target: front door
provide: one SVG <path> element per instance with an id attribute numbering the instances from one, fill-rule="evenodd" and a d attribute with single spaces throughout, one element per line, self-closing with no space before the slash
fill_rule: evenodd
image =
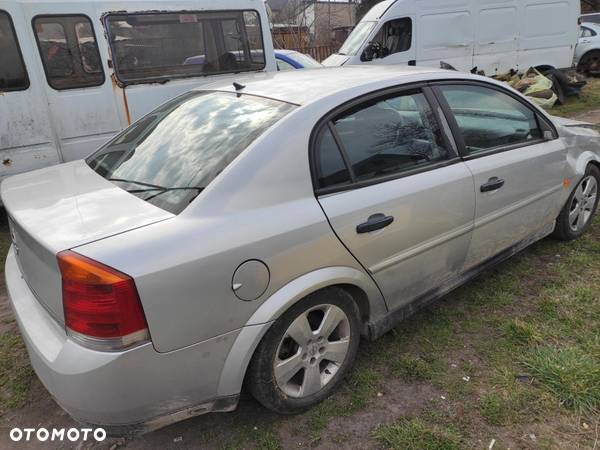
<path id="1" fill-rule="evenodd" d="M 403 17 L 386 21 L 369 42 L 361 58 L 362 62 L 369 62 L 371 57 L 374 64 L 414 64 L 416 56 L 415 36 L 413 32 L 413 19 L 410 17 Z"/>
<path id="2" fill-rule="evenodd" d="M 499 87 L 485 84 L 464 83 L 452 85 L 441 85 L 436 88 L 441 101 L 446 101 L 450 112 L 448 119 L 455 128 L 456 138 L 466 164 L 474 177 L 476 193 L 476 210 L 473 235 L 467 262 L 467 269 L 551 226 L 559 212 L 560 206 L 559 200 L 567 167 L 566 148 L 560 139 L 556 139 L 550 124 L 541 115 L 515 95 Z"/>
<path id="3" fill-rule="evenodd" d="M 439 119 L 422 89 L 413 89 L 360 100 L 326 119 L 315 142 L 313 157 L 318 199 L 335 232 L 348 249 L 374 278 L 382 291 L 391 310 L 402 306 L 461 272 L 465 261 L 469 243 L 475 204 L 472 175 L 453 150 L 451 143 L 441 130 Z"/>

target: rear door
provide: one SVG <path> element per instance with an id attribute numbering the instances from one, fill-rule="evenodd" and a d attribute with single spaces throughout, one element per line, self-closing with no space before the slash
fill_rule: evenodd
<path id="1" fill-rule="evenodd" d="M 93 3 L 79 3 L 74 14 L 72 5 L 48 8 L 48 3 L 33 3 L 27 5 L 32 18 L 31 23 L 38 53 L 38 61 L 45 78 L 46 88 L 50 110 L 64 161 L 84 158 L 121 130 L 124 124 L 115 103 L 111 80 L 106 74 L 107 67 L 100 55 L 98 38 L 102 36 L 98 21 L 92 20 L 96 12 Z"/>
<path id="2" fill-rule="evenodd" d="M 44 87 L 37 71 L 36 55 L 32 50 L 34 45 L 29 39 L 29 25 L 25 19 L 20 4 L 13 2 L 0 2 L 0 175 L 0 179 L 13 174 L 31 170 L 59 162 L 60 158 L 52 128 Z"/>
<path id="3" fill-rule="evenodd" d="M 567 167 L 566 148 L 549 123 L 530 105 L 513 93 L 495 85 L 466 82 L 468 83 L 436 85 L 435 89 L 448 114 L 448 119 L 455 132 L 456 139 L 466 164 L 474 177 L 476 192 L 476 211 L 472 241 L 467 262 L 468 269 L 552 225 L 560 209 L 560 198 Z"/>
<path id="4" fill-rule="evenodd" d="M 312 162 L 318 199 L 337 236 L 377 282 L 391 309 L 398 308 L 461 272 L 467 253 L 474 212 L 474 188 L 471 174 L 458 157 L 440 123 L 441 118 L 431 104 L 432 97 L 428 90 L 417 87 L 408 90 L 396 91 L 360 99 L 325 118 L 313 143 Z"/>

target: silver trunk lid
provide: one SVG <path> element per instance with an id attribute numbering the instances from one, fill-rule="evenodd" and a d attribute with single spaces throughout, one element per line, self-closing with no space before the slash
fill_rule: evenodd
<path id="1" fill-rule="evenodd" d="M 173 217 L 171 213 L 156 207 L 125 191 L 97 174 L 83 160 L 68 163 L 18 175 L 5 179 L 0 188 L 1 197 L 9 217 L 9 223 L 18 263 L 24 278 L 39 301 L 57 321 L 64 323 L 61 280 L 56 255 L 61 251 Z"/>

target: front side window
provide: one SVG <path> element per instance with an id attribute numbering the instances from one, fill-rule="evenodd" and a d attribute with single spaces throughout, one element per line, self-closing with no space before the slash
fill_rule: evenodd
<path id="1" fill-rule="evenodd" d="M 124 83 L 167 80 L 172 78 L 200 76 L 221 73 L 231 73 L 264 69 L 265 59 L 260 21 L 256 11 L 230 11 L 228 12 L 192 12 L 170 13 L 112 14 L 107 17 L 107 27 L 116 73 L 119 80 Z"/>
<path id="2" fill-rule="evenodd" d="M 377 46 L 378 50 L 376 57 L 383 58 L 392 54 L 404 52 L 411 48 L 412 38 L 412 20 L 409 18 L 404 18 L 400 19 L 397 19 L 386 22 L 382 28 L 377 33 L 372 42 Z"/>
<path id="3" fill-rule="evenodd" d="M 294 106 L 287 103 L 255 96 L 221 92 L 204 92 L 187 93 L 163 105 L 134 124 L 87 159 L 88 165 L 100 175 L 142 199 L 175 214 L 181 212 L 219 173 L 259 136 L 268 128 L 292 110 Z"/>
<path id="4" fill-rule="evenodd" d="M 6 12 L 0 10 L 0 91 L 11 91 L 24 90 L 29 87 L 29 81 L 11 18 Z"/>
<path id="5" fill-rule="evenodd" d="M 423 93 L 416 92 L 409 94 L 395 95 L 381 99 L 371 100 L 352 108 L 331 121 L 331 125 L 338 138 L 342 152 L 346 154 L 354 181 L 361 182 L 425 167 L 449 159 L 450 155 L 444 144 L 442 134 L 435 117 Z M 336 146 L 328 131 L 322 137 L 322 143 L 318 144 L 316 157 L 317 169 L 327 167 L 316 175 L 321 188 L 347 182 L 347 176 L 342 169 L 341 160 L 335 153 Z"/>
<path id="6" fill-rule="evenodd" d="M 535 112 L 513 97 L 498 90 L 480 86 L 468 85 L 456 85 L 454 86 L 444 86 L 440 88 L 455 118 L 462 133 L 467 153 L 472 154 L 504 146 L 519 144 L 525 144 L 541 139 L 542 135 Z"/>
<path id="7" fill-rule="evenodd" d="M 104 76 L 96 40 L 90 20 L 84 15 L 69 15 L 67 16 L 39 16 L 34 19 L 33 25 L 48 83 L 52 87 L 58 90 L 96 86 L 104 84 Z"/>

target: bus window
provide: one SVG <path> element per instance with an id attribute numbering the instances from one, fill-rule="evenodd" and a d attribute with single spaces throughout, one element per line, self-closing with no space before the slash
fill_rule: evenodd
<path id="1" fill-rule="evenodd" d="M 69 15 L 67 16 L 37 16 L 33 22 L 36 37 L 48 84 L 53 88 L 59 90 L 96 86 L 104 84 L 104 75 L 97 45 L 91 22 L 85 15 Z"/>
<path id="2" fill-rule="evenodd" d="M 191 77 L 213 74 L 262 70 L 265 66 L 265 59 L 260 20 L 256 11 L 226 11 L 224 12 L 200 12 L 109 14 L 106 19 L 109 41 L 114 61 L 115 72 L 119 81 L 124 84 L 154 81 L 163 81 L 174 78 Z"/>
<path id="3" fill-rule="evenodd" d="M 11 91 L 26 90 L 29 86 L 29 81 L 11 18 L 6 12 L 0 10 L 0 91 Z"/>

